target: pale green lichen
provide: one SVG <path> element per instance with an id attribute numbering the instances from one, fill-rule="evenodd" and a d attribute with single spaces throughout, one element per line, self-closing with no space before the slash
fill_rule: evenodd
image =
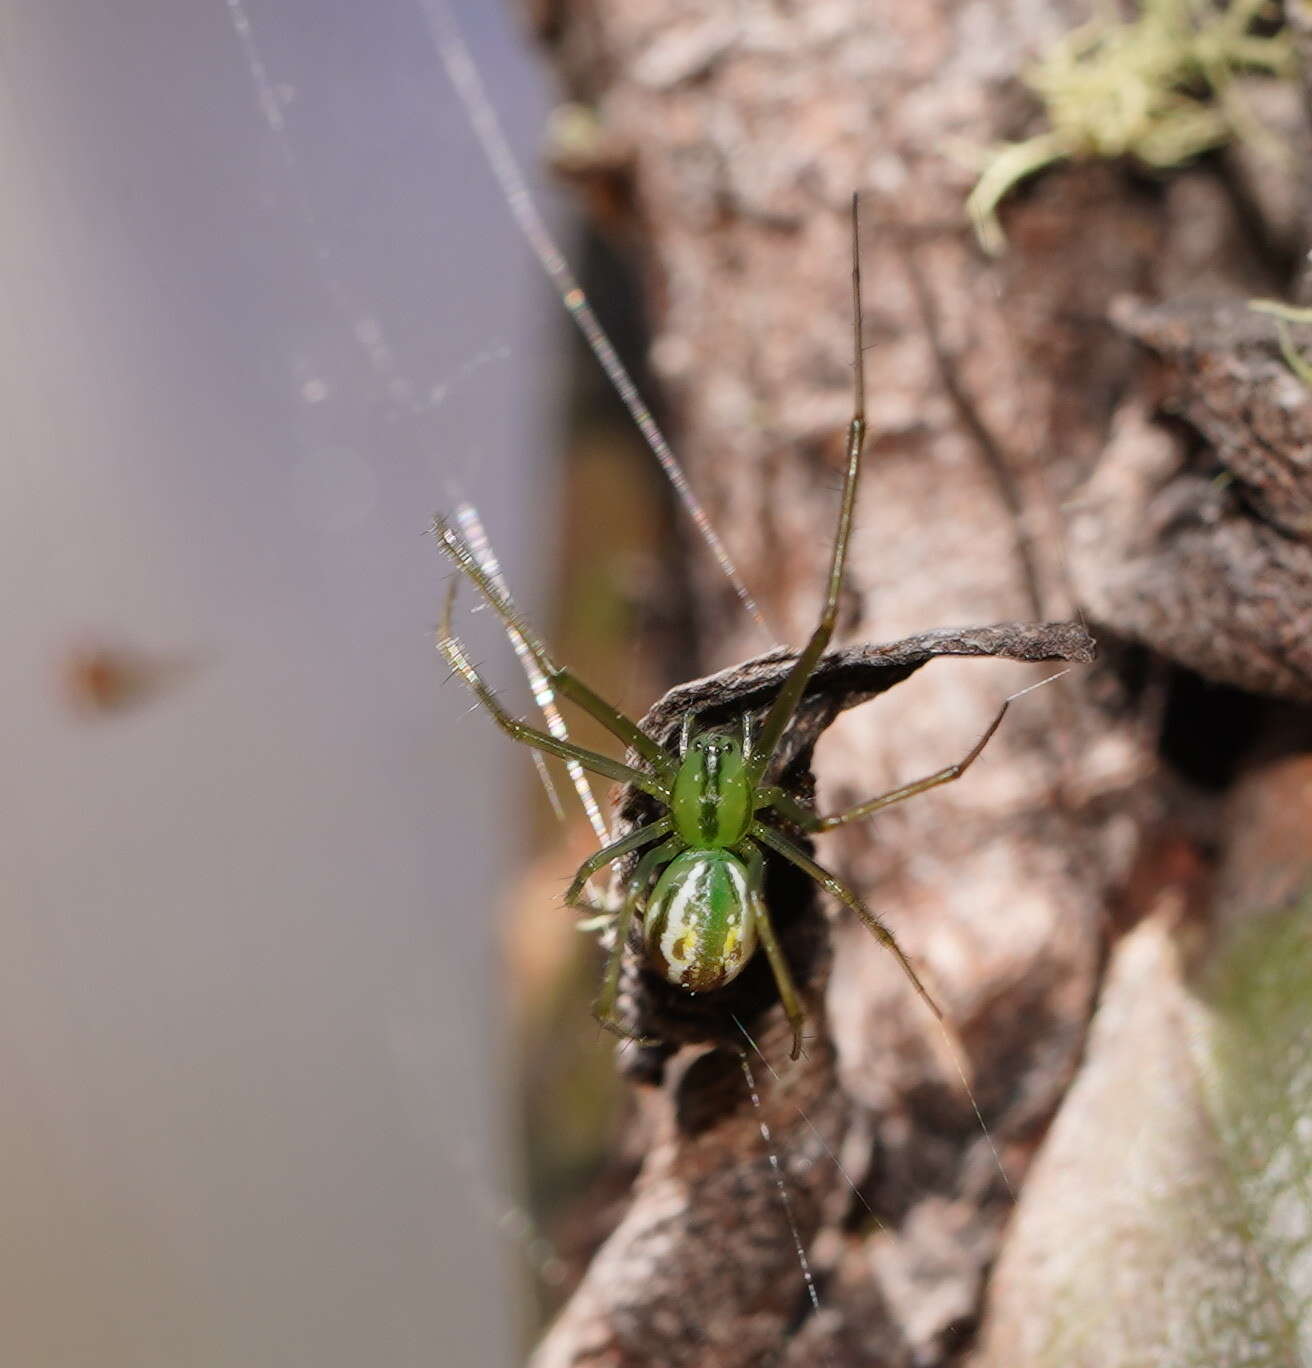
<path id="1" fill-rule="evenodd" d="M 1312 389 L 1312 363 L 1295 345 L 1289 327 L 1289 323 L 1312 324 L 1312 308 L 1302 308 L 1274 300 L 1256 299 L 1249 301 L 1249 306 L 1253 311 L 1271 316 L 1274 320 L 1282 356 L 1290 369 L 1305 385 Z"/>
<path id="2" fill-rule="evenodd" d="M 1111 0 L 1102 0 L 1094 18 L 1062 39 L 1023 76 L 1044 104 L 1049 130 L 1022 142 L 1006 144 L 994 151 L 966 204 L 981 245 L 996 254 L 1005 244 L 997 216 L 998 205 L 1020 181 L 1060 160 L 1131 158 L 1152 169 L 1172 168 L 1237 136 L 1272 143 L 1235 88 L 1235 76 L 1247 71 L 1283 77 L 1294 73 L 1295 55 L 1287 34 L 1253 32 L 1256 23 L 1274 14 L 1269 0 L 1143 0 L 1135 17 L 1122 19 Z"/>

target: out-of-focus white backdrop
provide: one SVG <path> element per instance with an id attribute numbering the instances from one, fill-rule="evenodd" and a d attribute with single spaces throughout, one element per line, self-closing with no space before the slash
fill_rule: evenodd
<path id="1" fill-rule="evenodd" d="M 555 307 L 510 222 L 431 46 L 417 0 L 245 0 L 244 10 L 222 0 L 11 0 L 0 13 L 3 307 L 0 317 L 0 579 L 4 643 L 0 656 L 0 870 L 0 1361 L 42 1368 L 203 1365 L 491 1365 L 515 1357 L 513 1258 L 495 1229 L 506 1200 L 494 913 L 520 838 L 510 784 L 520 758 L 445 674 L 430 641 L 444 572 L 425 527 L 456 493 L 477 499 L 515 586 L 536 584 L 550 518 L 548 410 L 541 358 L 555 335 Z M 531 162 L 545 104 L 540 75 L 501 3 L 455 3 L 502 115 Z M 118 697 L 96 673 L 125 652 L 148 681 Z"/>

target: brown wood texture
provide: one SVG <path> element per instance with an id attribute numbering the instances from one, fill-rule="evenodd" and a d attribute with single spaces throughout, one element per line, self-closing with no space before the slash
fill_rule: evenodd
<path id="1" fill-rule="evenodd" d="M 1273 334 L 1243 313 L 1243 298 L 1286 290 L 1290 259 L 1272 241 L 1302 242 L 1297 202 L 1280 219 L 1237 162 L 1223 157 L 1151 182 L 1123 167 L 1075 166 L 1045 174 L 1004 209 L 1009 252 L 995 263 L 978 250 L 962 213 L 978 149 L 1034 130 L 1038 111 L 1016 77 L 1037 50 L 1086 14 L 1074 3 L 895 4 L 888 0 L 560 0 L 543 19 L 567 90 L 595 107 L 607 140 L 608 203 L 627 205 L 653 322 L 651 357 L 692 482 L 781 641 L 800 643 L 812 626 L 832 537 L 843 430 L 852 407 L 847 203 L 862 195 L 869 441 L 843 610 L 842 639 L 876 643 L 944 627 L 1088 615 L 1104 660 L 1019 701 L 968 778 L 819 841 L 817 851 L 891 926 L 946 1010 L 942 1032 L 879 944 L 802 882 L 772 873 L 771 902 L 790 925 L 813 1030 L 806 1059 L 787 1065 L 788 1031 L 763 975 L 741 1004 L 765 1058 L 749 1055 L 762 1109 L 755 1111 L 732 1042 L 629 1054 L 641 1105 L 645 1158 L 626 1211 L 536 1353 L 535 1365 L 944 1364 L 963 1361 L 990 1317 L 988 1288 L 1027 1169 L 1079 1066 L 1113 934 L 1166 879 L 1196 877 L 1163 834 L 1182 823 L 1157 747 L 1169 662 L 1252 693 L 1309 698 L 1308 397 L 1278 360 Z M 923 775 L 964 754 L 1007 695 L 1041 677 L 1040 666 L 941 659 L 829 726 L 812 766 L 823 811 Z M 709 672 L 768 645 L 689 533 L 701 663 Z M 821 1304 L 811 1305 L 762 1130 L 767 1124 Z M 805 747 L 791 782 L 809 792 L 812 756 Z M 1227 307 L 1181 312 L 1178 301 L 1206 294 Z M 615 148 L 627 149 L 623 193 L 614 193 Z M 988 1126 L 982 1131 L 957 1063 Z"/>

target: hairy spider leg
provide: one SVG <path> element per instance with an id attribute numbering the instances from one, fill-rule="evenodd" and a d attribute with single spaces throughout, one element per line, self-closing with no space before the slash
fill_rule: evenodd
<path id="1" fill-rule="evenodd" d="M 678 837 L 673 836 L 643 854 L 628 882 L 623 904 L 615 924 L 614 941 L 606 965 L 601 992 L 594 1007 L 594 1016 L 603 1027 L 618 1034 L 628 1036 L 614 1016 L 618 995 L 619 979 L 625 950 L 639 901 L 650 884 L 657 868 L 675 858 L 687 845 Z"/>
<path id="2" fill-rule="evenodd" d="M 833 634 L 853 520 L 859 470 L 866 432 L 858 203 L 854 194 L 852 202 L 854 385 L 854 409 L 847 435 L 846 464 L 839 517 L 820 620 L 768 710 L 755 751 L 748 765 L 748 780 L 757 785 L 769 765 L 802 696 L 807 683 Z"/>
<path id="3" fill-rule="evenodd" d="M 580 906 L 579 899 L 588 880 L 606 865 L 639 848 L 669 833 L 673 826 L 673 816 L 667 816 L 635 829 L 588 857 L 578 869 L 563 899 L 569 906 Z"/>
<path id="4" fill-rule="evenodd" d="M 1009 699 L 1003 702 L 999 710 L 979 740 L 963 758 L 919 780 L 903 785 L 837 813 L 821 817 L 776 786 L 769 786 L 758 791 L 758 808 L 772 808 L 804 830 L 811 832 L 825 831 L 859 819 L 936 787 L 959 779 L 978 757 L 997 730 L 1013 700 Z"/>
<path id="5" fill-rule="evenodd" d="M 752 910 L 755 917 L 757 933 L 767 956 L 782 1005 L 793 1032 L 792 1059 L 799 1059 L 802 1050 L 805 1013 L 798 996 L 791 973 L 775 933 L 764 894 L 765 860 L 764 853 L 754 841 L 746 839 L 735 849 L 744 859 L 748 869 L 748 882 L 752 897 Z"/>
<path id="6" fill-rule="evenodd" d="M 816 862 L 784 835 L 759 820 L 752 823 L 749 834 L 794 864 L 830 893 L 855 911 L 869 929 L 896 957 L 920 996 L 941 1021 L 943 1014 L 930 995 L 889 929 L 863 902 L 856 893 L 834 875 Z"/>
<path id="7" fill-rule="evenodd" d="M 451 630 L 451 613 L 458 581 L 453 580 L 447 594 L 437 637 L 437 645 L 453 671 L 459 674 L 504 731 L 514 739 L 537 749 L 562 758 L 576 760 L 588 770 L 621 783 L 629 784 L 667 804 L 670 800 L 670 788 L 658 778 L 600 754 L 553 736 L 513 717 L 471 662 L 464 644 Z"/>
<path id="8" fill-rule="evenodd" d="M 556 692 L 581 707 L 616 737 L 639 754 L 665 779 L 672 777 L 675 766 L 669 755 L 620 710 L 597 694 L 571 670 L 555 662 L 544 643 L 523 617 L 509 595 L 490 577 L 460 533 L 444 517 L 434 519 L 434 532 L 443 551 L 478 589 L 503 622 L 517 634 Z"/>

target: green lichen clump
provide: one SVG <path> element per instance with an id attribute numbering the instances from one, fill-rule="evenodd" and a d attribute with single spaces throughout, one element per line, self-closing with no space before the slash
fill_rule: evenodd
<path id="1" fill-rule="evenodd" d="M 1247 71 L 1286 77 L 1294 72 L 1295 56 L 1288 34 L 1254 32 L 1256 25 L 1275 16 L 1270 0 L 1234 0 L 1218 5 L 1209 0 L 1144 0 L 1136 16 L 1122 20 L 1111 0 L 1103 0 L 1094 19 L 1064 37 L 1023 78 L 1044 104 L 1049 130 L 1022 142 L 1003 145 L 993 153 L 966 205 L 981 245 L 994 254 L 1005 245 L 996 212 L 1001 201 L 1021 180 L 1061 160 L 1131 158 L 1155 170 L 1174 167 L 1237 136 L 1271 141 L 1235 89 L 1235 77 Z"/>
<path id="2" fill-rule="evenodd" d="M 1256 299 L 1249 301 L 1249 306 L 1253 311 L 1271 316 L 1274 320 L 1282 356 L 1290 369 L 1305 385 L 1312 389 L 1312 362 L 1296 346 L 1288 324 L 1312 324 L 1312 309 L 1293 306 L 1274 300 Z"/>

